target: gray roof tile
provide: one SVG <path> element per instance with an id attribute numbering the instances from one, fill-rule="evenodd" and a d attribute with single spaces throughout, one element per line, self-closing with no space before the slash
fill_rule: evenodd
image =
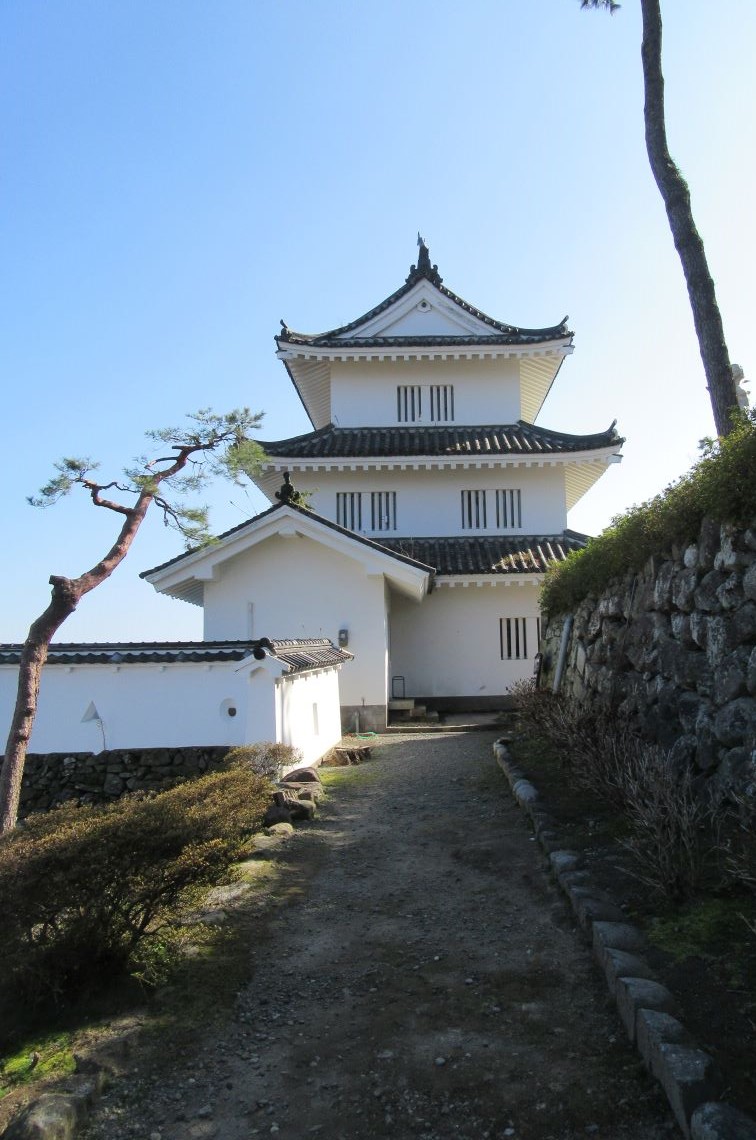
<path id="1" fill-rule="evenodd" d="M 50 645 L 47 663 L 51 665 L 88 664 L 119 665 L 152 663 L 169 664 L 192 662 L 211 662 L 240 661 L 250 656 L 263 659 L 268 653 L 286 665 L 288 672 L 300 672 L 344 663 L 352 658 L 352 654 L 336 647 L 327 639 L 262 639 L 248 640 L 177 642 L 54 643 Z M 0 648 L 0 665 L 19 665 L 23 645 L 19 644 L 2 644 Z"/>
<path id="2" fill-rule="evenodd" d="M 343 428 L 331 424 L 309 433 L 279 441 L 259 441 L 268 456 L 295 459 L 371 457 L 430 457 L 532 455 L 559 454 L 603 449 L 610 446 L 619 446 L 625 441 L 618 435 L 614 423 L 604 432 L 582 435 L 573 435 L 535 426 L 519 420 L 516 424 L 485 426 L 449 426 L 365 427 Z"/>

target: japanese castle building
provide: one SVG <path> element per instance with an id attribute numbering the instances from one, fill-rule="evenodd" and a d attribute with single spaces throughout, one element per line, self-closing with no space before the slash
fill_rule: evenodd
<path id="1" fill-rule="evenodd" d="M 619 456 L 622 440 L 614 429 L 578 437 L 533 425 L 574 339 L 565 322 L 538 330 L 512 326 L 489 317 L 445 287 L 424 243 L 403 285 L 378 305 L 347 325 L 316 335 L 299 334 L 283 324 L 276 348 L 315 430 L 289 439 L 262 443 L 269 459 L 257 481 L 272 507 L 221 536 L 215 545 L 182 555 L 142 575 L 158 590 L 203 607 L 205 640 L 269 636 L 273 638 L 330 638 L 355 655 L 341 672 L 342 722 L 346 728 L 382 729 L 391 698 L 407 697 L 437 708 L 493 708 L 516 680 L 531 675 L 539 638 L 538 590 L 547 566 L 583 545 L 587 538 L 566 528 L 568 511 Z"/>

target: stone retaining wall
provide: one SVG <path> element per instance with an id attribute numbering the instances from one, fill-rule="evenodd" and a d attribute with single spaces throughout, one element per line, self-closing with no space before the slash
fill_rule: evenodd
<path id="1" fill-rule="evenodd" d="M 628 573 L 621 581 L 614 581 L 601 596 L 588 598 L 576 608 L 561 689 L 581 703 L 629 718 L 645 737 L 668 747 L 681 763 L 689 762 L 724 783 L 753 784 L 756 779 L 756 525 L 744 530 L 704 521 L 696 542 L 665 557 L 652 557 L 641 572 Z M 551 687 L 554 679 L 566 614 L 547 620 L 542 643 L 543 660 L 540 684 Z"/>
<path id="2" fill-rule="evenodd" d="M 184 747 L 122 751 L 116 750 L 94 753 L 75 753 L 31 754 L 27 756 L 21 793 L 20 816 L 51 808 L 70 800 L 85 803 L 102 803 L 114 800 L 124 792 L 142 790 L 163 790 L 186 778 L 197 777 L 205 772 L 219 768 L 228 751 L 228 747 Z"/>

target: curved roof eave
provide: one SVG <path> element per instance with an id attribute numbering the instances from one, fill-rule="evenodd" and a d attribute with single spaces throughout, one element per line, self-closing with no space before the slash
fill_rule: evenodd
<path id="1" fill-rule="evenodd" d="M 359 317 L 339 327 L 317 334 L 300 333 L 290 329 L 282 319 L 281 324 L 282 332 L 275 338 L 280 352 L 283 345 L 324 346 L 345 337 L 359 327 L 368 323 L 394 305 L 410 292 L 418 282 L 426 280 L 445 298 L 453 303 L 466 313 L 508 339 L 505 343 L 530 343 L 534 340 L 560 339 L 574 335 L 567 327 L 567 315 L 556 325 L 535 329 L 521 327 L 499 321 L 468 302 L 444 285 L 436 264 L 431 266 L 428 248 L 421 240 L 417 265 L 412 265 L 403 285 Z M 424 343 L 427 338 L 394 338 L 400 344 Z M 391 338 L 376 338 L 387 344 Z M 353 344 L 360 338 L 351 338 L 349 343 Z"/>

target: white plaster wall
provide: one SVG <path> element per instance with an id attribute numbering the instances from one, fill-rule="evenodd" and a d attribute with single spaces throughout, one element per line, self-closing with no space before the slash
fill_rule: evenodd
<path id="1" fill-rule="evenodd" d="M 298 675 L 289 679 L 284 677 L 276 684 L 276 701 L 282 727 L 280 741 L 297 749 L 302 753 L 302 763 L 309 765 L 317 763 L 328 750 L 338 744 L 341 734 L 339 675 L 336 669 Z M 299 766 L 298 762 L 283 771 Z"/>
<path id="2" fill-rule="evenodd" d="M 180 663 L 163 667 L 153 664 L 64 666 L 51 664 L 43 670 L 38 710 L 30 745 L 32 753 L 114 749 L 237 745 L 275 739 L 301 749 L 307 763 L 313 763 L 340 738 L 338 669 L 329 669 L 313 674 L 297 674 L 277 680 L 267 668 L 225 663 Z M 0 722 L 7 730 L 15 700 L 17 668 L 5 666 L 0 667 Z M 101 717 L 105 735 L 97 721 L 82 722 L 82 717 L 92 701 Z M 318 728 L 315 732 L 311 705 L 318 704 Z M 237 710 L 234 717 L 228 715 L 229 704 Z"/>
<path id="3" fill-rule="evenodd" d="M 439 587 L 420 606 L 412 606 L 399 597 L 392 596 L 390 618 L 390 677 L 405 676 L 407 696 L 455 696 L 486 697 L 502 695 L 515 681 L 533 676 L 533 658 L 538 649 L 535 619 L 539 617 L 538 587 L 534 585 Z M 502 661 L 500 655 L 499 618 L 528 617 L 528 660 Z"/>
<path id="4" fill-rule="evenodd" d="M 333 361 L 331 376 L 331 404 L 333 421 L 342 427 L 397 425 L 397 399 L 396 390 L 398 385 L 454 385 L 455 424 L 503 424 L 516 422 L 521 416 L 519 362 L 516 357 L 496 360 L 354 361 Z M 430 424 L 429 407 L 424 397 L 423 403 L 424 417 L 422 424 Z"/>
<path id="5" fill-rule="evenodd" d="M 386 698 L 385 681 L 386 628 L 383 575 L 368 575 L 358 562 L 306 537 L 272 537 L 220 566 L 218 579 L 205 584 L 204 637 L 209 640 L 246 636 L 278 638 L 327 637 L 337 644 L 339 629 L 349 630 L 349 648 L 356 658 L 343 666 L 340 678 L 342 704 L 383 704 Z M 249 605 L 253 605 L 254 627 L 248 630 Z"/>
<path id="6" fill-rule="evenodd" d="M 567 525 L 564 476 L 563 466 L 542 467 L 506 465 L 499 469 L 472 468 L 465 470 L 439 471 L 418 470 L 317 472 L 293 472 L 292 477 L 298 489 L 311 491 L 311 509 L 336 522 L 336 494 L 340 491 L 381 491 L 392 490 L 397 492 L 397 531 L 385 533 L 385 537 L 406 535 L 423 536 L 445 536 L 479 534 L 560 534 Z M 495 489 L 518 488 L 522 490 L 522 527 L 517 530 L 497 530 L 495 526 Z M 462 530 L 460 491 L 488 489 L 488 529 L 475 532 Z M 380 541 L 382 532 L 371 532 L 369 498 L 363 501 L 363 533 Z"/>
<path id="7" fill-rule="evenodd" d="M 237 663 L 177 663 L 165 667 L 149 664 L 64 666 L 50 664 L 43 670 L 38 709 L 30 745 L 31 752 L 82 751 L 121 748 L 234 745 L 254 740 L 268 739 L 276 724 L 266 709 L 273 708 L 273 678 L 266 676 L 259 698 L 250 700 L 251 688 L 247 672 L 236 672 Z M 0 668 L 0 722 L 8 726 L 15 698 L 17 668 L 6 666 Z M 105 744 L 99 722 L 81 720 L 92 701 L 103 721 Z M 230 702 L 238 711 L 233 718 L 226 711 Z"/>

